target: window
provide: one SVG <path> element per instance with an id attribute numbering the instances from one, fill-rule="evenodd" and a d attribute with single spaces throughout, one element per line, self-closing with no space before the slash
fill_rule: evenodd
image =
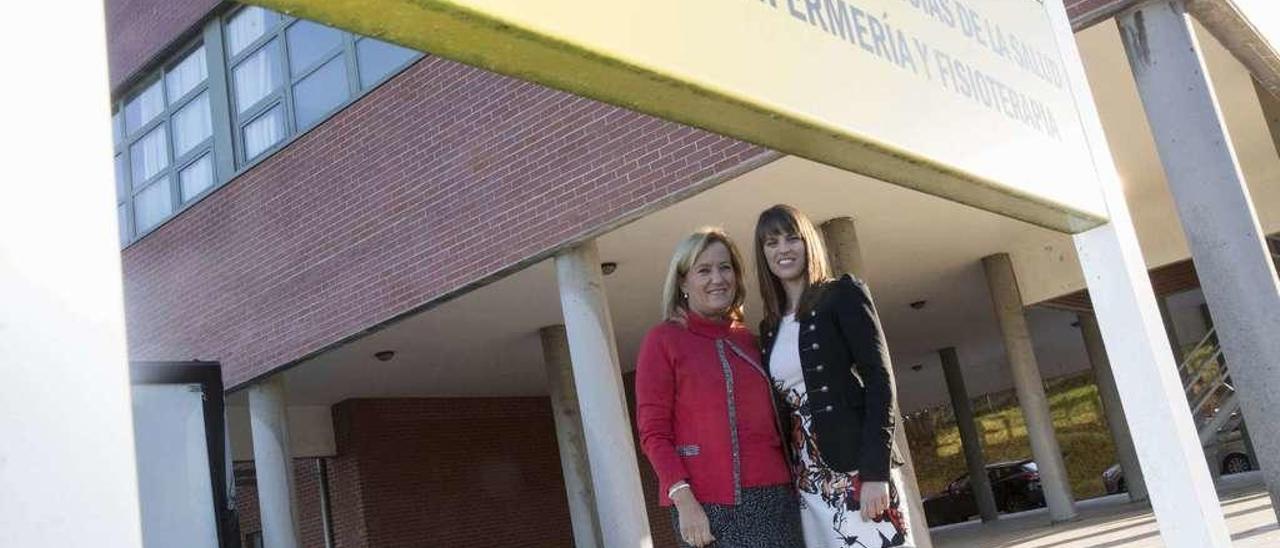
<path id="1" fill-rule="evenodd" d="M 302 128 L 309 127 L 347 100 L 349 96 L 346 79 L 346 70 L 342 59 L 335 58 L 310 74 L 294 86 L 295 118 L 297 126 Z"/>
<path id="2" fill-rule="evenodd" d="M 359 74 L 362 87 L 369 87 L 375 85 L 419 55 L 416 51 L 389 43 L 370 38 L 361 38 L 356 43 L 357 55 L 359 63 Z"/>
<path id="3" fill-rule="evenodd" d="M 252 159 L 260 155 L 282 140 L 285 132 L 283 115 L 281 106 L 275 106 L 268 111 L 246 125 L 244 131 L 244 145 L 247 158 Z"/>
<path id="4" fill-rule="evenodd" d="M 239 6 L 204 27 L 202 37 L 114 104 L 112 124 L 115 147 L 115 173 L 121 245 L 134 241 L 245 168 L 284 145 L 291 137 L 310 129 L 366 91 L 386 80 L 421 55 L 416 51 L 254 6 Z"/>
<path id="5" fill-rule="evenodd" d="M 205 48 L 200 45 L 188 50 L 174 62 L 124 100 L 112 118 L 116 141 L 115 167 L 118 217 L 121 223 L 120 235 L 123 243 L 149 231 L 171 215 L 177 206 L 193 198 L 178 188 L 178 181 L 190 178 L 186 173 L 197 163 L 202 161 L 211 166 L 213 123 L 208 89 L 208 60 Z"/>
<path id="6" fill-rule="evenodd" d="M 289 17 L 255 6 L 248 6 L 233 12 L 225 19 L 226 53 L 231 67 L 234 102 L 234 125 L 240 164 L 247 164 L 269 153 L 295 134 L 311 128 L 365 90 L 376 85 L 420 55 L 415 51 L 367 37 L 361 37 L 311 21 Z"/>
<path id="7" fill-rule="evenodd" d="M 277 13 L 255 6 L 249 6 L 238 11 L 228 20 L 226 32 L 228 51 L 231 56 L 237 55 L 275 26 L 279 19 Z"/>

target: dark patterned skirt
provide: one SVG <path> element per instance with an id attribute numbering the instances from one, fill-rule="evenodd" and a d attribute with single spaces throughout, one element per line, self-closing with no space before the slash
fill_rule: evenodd
<path id="1" fill-rule="evenodd" d="M 800 526 L 799 507 L 795 492 L 789 485 L 744 488 L 741 492 L 740 505 L 701 504 L 707 516 L 712 534 L 718 540 L 710 546 L 720 548 L 797 548 L 805 546 Z M 678 511 L 672 505 L 671 510 L 672 521 L 680 548 L 690 547 L 680 537 Z"/>

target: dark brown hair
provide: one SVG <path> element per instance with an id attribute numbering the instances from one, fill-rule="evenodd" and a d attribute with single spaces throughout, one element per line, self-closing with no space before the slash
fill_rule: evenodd
<path id="1" fill-rule="evenodd" d="M 780 204 L 771 207 L 760 213 L 756 224 L 754 253 L 758 281 L 763 303 L 765 325 L 771 329 L 778 324 L 785 313 L 786 299 L 782 283 L 771 271 L 764 255 L 764 242 L 770 236 L 798 235 L 805 242 L 805 287 L 796 312 L 798 316 L 812 309 L 825 283 L 833 279 L 823 239 L 811 221 L 799 210 L 789 205 Z"/>

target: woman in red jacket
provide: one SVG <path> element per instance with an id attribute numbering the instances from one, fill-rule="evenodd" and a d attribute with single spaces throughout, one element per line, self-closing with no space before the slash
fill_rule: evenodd
<path id="1" fill-rule="evenodd" d="M 706 228 L 692 233 L 677 248 L 668 270 L 663 299 L 664 321 L 649 331 L 638 354 L 636 386 L 637 416 L 641 445 L 658 476 L 661 505 L 672 506 L 678 532 L 685 545 L 754 548 L 794 548 L 802 545 L 797 504 L 783 452 L 768 374 L 762 367 L 756 340 L 741 323 L 744 299 L 742 259 L 731 241 L 720 229 Z"/>

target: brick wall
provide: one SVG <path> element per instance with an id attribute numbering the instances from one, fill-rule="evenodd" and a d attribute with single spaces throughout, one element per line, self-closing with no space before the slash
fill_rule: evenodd
<path id="1" fill-rule="evenodd" d="M 338 455 L 353 462 L 345 471 L 357 475 L 347 486 L 360 488 L 359 513 L 341 513 L 345 531 L 335 535 L 339 547 L 441 546 L 572 546 L 572 532 L 549 401 L 545 398 L 492 398 L 488 399 L 375 399 L 349 400 L 334 407 L 335 418 L 341 416 Z"/>
<path id="2" fill-rule="evenodd" d="M 720 181 L 748 161 L 776 154 L 744 143 L 429 56 L 130 247 L 123 254 L 130 351 L 132 360 L 204 358 L 220 360 L 229 389 L 495 274 L 518 269 L 522 263 L 548 255 L 567 242 L 653 208 L 663 200 Z"/>
<path id="3" fill-rule="evenodd" d="M 521 545 L 555 547 L 572 546 L 572 532 L 550 405 L 546 398 L 350 399 L 333 408 L 338 456 L 329 459 L 330 505 L 335 544 L 341 548 Z M 323 547 L 318 481 L 314 458 L 295 461 L 295 478 L 303 547 Z M 657 505 L 655 474 L 642 455 L 637 455 L 655 548 L 676 547 L 669 511 Z M 261 530 L 252 463 L 236 463 L 238 508 L 241 530 L 244 535 Z M 625 376 L 627 397 L 632 398 L 634 374 Z"/>
<path id="4" fill-rule="evenodd" d="M 300 541 L 304 547 L 323 547 L 323 526 L 320 508 L 319 476 L 315 459 L 296 459 L 294 463 L 295 501 L 299 519 Z M 234 466 L 236 481 L 236 506 L 242 540 L 250 534 L 261 531 L 261 527 L 257 491 L 255 470 L 252 462 L 236 462 Z"/>

